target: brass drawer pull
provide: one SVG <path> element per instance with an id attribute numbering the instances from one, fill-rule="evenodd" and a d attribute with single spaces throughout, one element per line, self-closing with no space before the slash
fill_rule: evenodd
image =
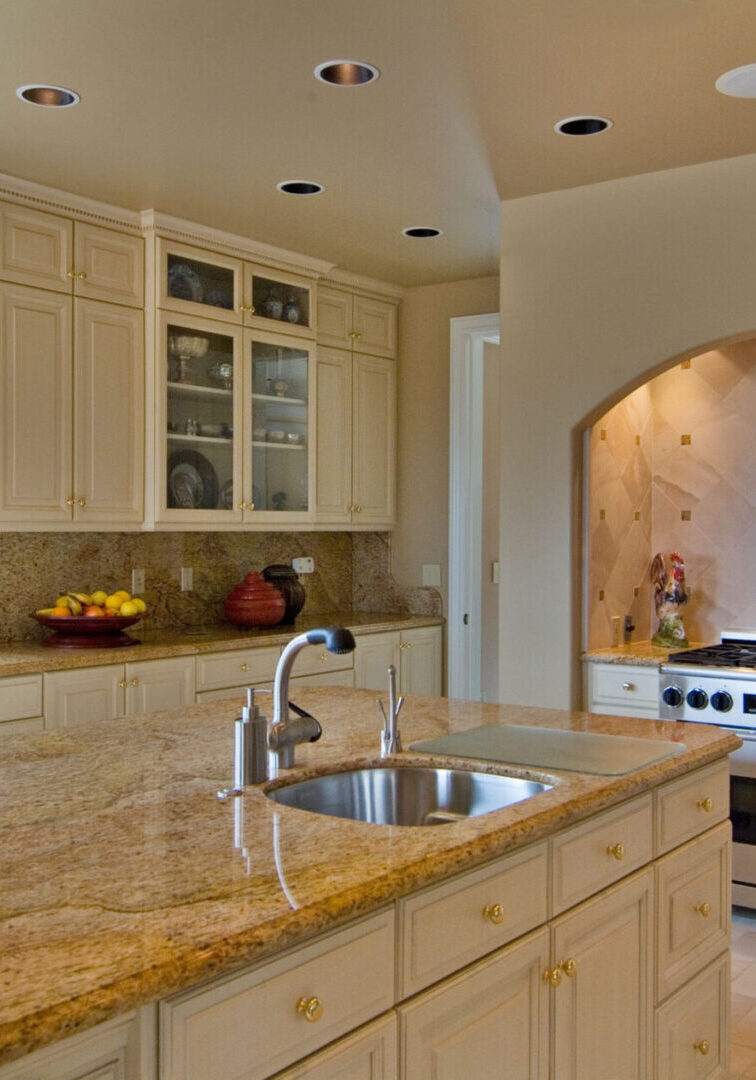
<path id="1" fill-rule="evenodd" d="M 248 671 L 250 666 L 246 663 L 242 663 L 240 666 L 240 670 L 244 672 Z"/>
<path id="2" fill-rule="evenodd" d="M 699 904 L 695 905 L 695 911 L 701 914 L 703 918 L 708 918 L 712 912 L 711 903 L 706 902 Z"/>
<path id="3" fill-rule="evenodd" d="M 612 856 L 620 862 L 625 856 L 625 849 L 623 843 L 616 843 L 616 844 L 607 846 L 606 853 Z"/>
<path id="4" fill-rule="evenodd" d="M 623 691 L 635 691 L 635 684 L 628 682 L 623 682 L 622 687 Z"/>
<path id="5" fill-rule="evenodd" d="M 138 678 L 132 678 L 131 681 L 130 685 L 133 687 L 137 687 L 139 685 L 139 681 Z"/>
<path id="6" fill-rule="evenodd" d="M 87 276 L 86 272 L 81 271 L 81 272 L 76 273 L 76 278 L 80 280 L 86 280 Z"/>
<path id="7" fill-rule="evenodd" d="M 71 496 L 66 499 L 66 505 L 72 508 L 75 504 L 76 500 L 74 496 Z"/>
<path id="8" fill-rule="evenodd" d="M 713 801 L 709 796 L 703 799 L 698 801 L 696 805 L 705 812 L 710 812 L 713 808 Z"/>
<path id="9" fill-rule="evenodd" d="M 318 1021 L 323 1015 L 323 1005 L 318 997 L 314 996 L 309 998 L 301 997 L 297 1003 L 296 1008 L 297 1012 L 305 1018 L 309 1022 L 313 1023 Z"/>
<path id="10" fill-rule="evenodd" d="M 86 506 L 86 498 L 82 496 L 78 498 L 77 502 L 80 507 L 82 507 Z"/>
<path id="11" fill-rule="evenodd" d="M 707 1039 L 702 1039 L 694 1043 L 694 1051 L 698 1051 L 705 1056 L 709 1054 L 710 1048 L 710 1044 Z"/>
<path id="12" fill-rule="evenodd" d="M 504 920 L 504 911 L 500 904 L 495 904 L 491 905 L 485 905 L 482 912 L 484 917 L 488 919 L 495 925 L 500 925 Z"/>
<path id="13" fill-rule="evenodd" d="M 571 978 L 576 975 L 576 962 L 573 958 L 569 958 L 562 962 L 559 966 L 566 976 Z"/>
<path id="14" fill-rule="evenodd" d="M 124 679 L 120 679 L 118 683 L 118 686 L 122 688 L 126 688 L 128 684 L 128 680 Z"/>
<path id="15" fill-rule="evenodd" d="M 543 972 L 543 980 L 553 987 L 558 987 L 562 980 L 563 975 L 562 970 L 558 967 L 550 970 L 548 969 Z"/>

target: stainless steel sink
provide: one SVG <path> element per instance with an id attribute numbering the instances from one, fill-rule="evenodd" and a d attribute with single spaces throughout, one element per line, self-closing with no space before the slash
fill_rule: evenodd
<path id="1" fill-rule="evenodd" d="M 277 788 L 267 792 L 269 798 L 281 804 L 307 811 L 374 824 L 413 826 L 439 825 L 489 813 L 521 801 L 549 789 L 552 785 L 510 776 L 495 775 L 465 770 L 423 767 L 379 767 L 375 766 L 324 775 Z"/>

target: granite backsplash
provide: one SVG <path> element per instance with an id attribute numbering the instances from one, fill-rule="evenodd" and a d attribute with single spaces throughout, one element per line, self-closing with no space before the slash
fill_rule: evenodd
<path id="1" fill-rule="evenodd" d="M 144 568 L 150 629 L 204 625 L 222 622 L 225 595 L 250 570 L 260 570 L 272 563 L 289 563 L 292 558 L 305 555 L 314 557 L 315 572 L 302 578 L 307 597 L 305 611 L 309 613 L 345 611 L 441 615 L 441 597 L 437 590 L 425 588 L 401 589 L 390 574 L 390 533 L 326 533 L 159 532 L 146 533 L 0 533 L 0 639 L 7 641 L 40 641 L 47 633 L 28 615 L 38 608 L 51 605 L 61 591 L 130 588 L 132 568 Z M 181 566 L 194 568 L 194 590 L 182 593 L 179 583 Z"/>

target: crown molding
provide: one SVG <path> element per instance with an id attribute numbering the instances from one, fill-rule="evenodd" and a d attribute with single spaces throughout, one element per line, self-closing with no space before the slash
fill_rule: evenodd
<path id="1" fill-rule="evenodd" d="M 126 209 L 49 186 L 0 173 L 0 198 L 14 203 L 65 215 L 84 221 L 115 228 L 132 233 L 141 233 L 141 225 L 139 212 Z"/>
<path id="2" fill-rule="evenodd" d="M 321 283 L 377 296 L 383 299 L 388 299 L 398 303 L 404 298 L 406 291 L 403 287 L 377 279 L 365 277 L 337 267 L 334 265 L 332 269 L 321 278 Z"/>

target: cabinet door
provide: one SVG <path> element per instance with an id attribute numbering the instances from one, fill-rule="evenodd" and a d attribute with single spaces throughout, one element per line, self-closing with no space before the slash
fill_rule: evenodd
<path id="1" fill-rule="evenodd" d="M 729 953 L 725 952 L 720 958 L 669 999 L 656 1013 L 656 1080 L 726 1080 L 731 1075 L 729 1071 L 730 1047 L 730 976 Z"/>
<path id="2" fill-rule="evenodd" d="M 352 521 L 356 524 L 389 525 L 394 523 L 395 503 L 395 476 L 396 402 L 395 361 L 355 353 L 353 359 L 353 462 L 352 485 L 353 510 Z"/>
<path id="3" fill-rule="evenodd" d="M 385 1018 L 364 1027 L 357 1034 L 345 1037 L 326 1050 L 315 1054 L 293 1068 L 278 1075 L 277 1080 L 397 1080 L 397 1026 L 395 1013 L 391 1013 Z"/>
<path id="4" fill-rule="evenodd" d="M 350 353 L 342 349 L 319 347 L 316 368 L 316 448 L 315 513 L 318 522 L 351 522 L 352 453 L 352 359 Z"/>
<path id="5" fill-rule="evenodd" d="M 353 329 L 352 322 L 352 297 L 350 293 L 319 284 L 317 299 L 317 334 L 318 342 L 327 345 L 349 349 L 353 348 L 353 339 L 350 333 Z"/>
<path id="6" fill-rule="evenodd" d="M 49 289 L 70 294 L 72 289 L 72 247 L 73 225 L 70 220 L 46 213 L 3 202 L 0 206 L 0 277 L 6 280 Z"/>
<path id="7" fill-rule="evenodd" d="M 393 664 L 399 672 L 401 659 L 400 635 L 397 631 L 375 634 L 362 634 L 358 637 L 354 657 L 354 687 L 388 692 L 388 666 Z"/>
<path id="8" fill-rule="evenodd" d="M 142 312 L 96 301 L 76 299 L 75 304 L 76 341 L 74 385 L 74 516 L 77 521 L 117 522 L 139 522 L 143 518 L 144 452 L 144 337 Z"/>
<path id="9" fill-rule="evenodd" d="M 652 893 L 653 871 L 648 869 L 556 920 L 552 928 L 552 970 L 569 971 L 552 990 L 554 1037 L 552 1056 L 554 1080 L 644 1080 L 651 1075 L 652 1026 Z"/>
<path id="10" fill-rule="evenodd" d="M 0 407 L 0 453 L 3 459 L 0 474 L 0 518 L 7 521 L 37 522 L 41 521 L 64 522 L 71 520 L 71 458 L 72 390 L 71 299 L 56 293 L 2 283 L 0 290 L 2 341 L 0 357 L 2 400 Z"/>
<path id="11" fill-rule="evenodd" d="M 548 930 L 541 930 L 468 969 L 465 973 L 441 983 L 434 989 L 417 996 L 409 1005 L 399 1006 L 401 1075 L 412 1080 L 461 1080 L 466 1077 L 494 1080 L 545 1080 L 548 1075 L 548 989 L 542 975 L 548 960 Z"/>
<path id="12" fill-rule="evenodd" d="M 355 295 L 353 301 L 353 320 L 354 346 L 362 352 L 393 359 L 396 354 L 396 305 L 387 301 Z"/>
<path id="13" fill-rule="evenodd" d="M 440 696 L 442 692 L 442 664 L 441 627 L 428 627 L 402 631 L 400 648 L 401 654 L 401 663 L 399 684 L 402 693 L 430 694 Z"/>
<path id="14" fill-rule="evenodd" d="M 127 663 L 126 668 L 126 699 L 125 710 L 127 715 L 150 712 L 193 704 L 195 699 L 194 674 L 194 660 L 191 656 Z"/>
<path id="15" fill-rule="evenodd" d="M 156 266 L 158 307 L 190 315 L 241 324 L 242 275 L 243 265 L 240 260 L 168 240 L 158 239 Z"/>
<path id="16" fill-rule="evenodd" d="M 314 310 L 312 300 L 313 283 L 307 278 L 273 270 L 268 267 L 245 263 L 244 270 L 244 321 L 247 326 L 309 337 L 314 337 L 312 314 Z"/>
<path id="17" fill-rule="evenodd" d="M 42 730 L 44 725 L 42 699 L 42 676 L 38 674 L 8 677 L 0 679 L 0 733 L 21 732 L 25 733 Z"/>
<path id="18" fill-rule="evenodd" d="M 124 665 L 117 664 L 93 668 L 77 669 L 44 674 L 45 727 L 50 728 L 72 727 L 82 723 L 102 721 L 116 718 L 124 715 Z"/>
<path id="19" fill-rule="evenodd" d="M 142 308 L 144 303 L 144 240 L 139 237 L 84 223 L 76 223 L 74 237 L 74 291 L 77 296 L 123 304 L 133 307 Z"/>

